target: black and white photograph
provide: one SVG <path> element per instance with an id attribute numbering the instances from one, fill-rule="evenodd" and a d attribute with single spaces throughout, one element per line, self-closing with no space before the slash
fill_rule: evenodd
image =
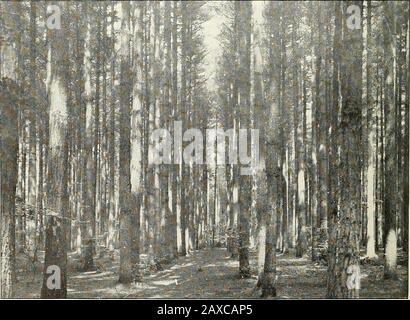
<path id="1" fill-rule="evenodd" d="M 409 299 L 408 263 L 409 197 L 409 33 L 409 1 L 1 1 L 0 11 L 0 300 L 64 299 L 71 300 L 173 300 L 155 310 L 155 320 L 169 314 L 189 318 L 202 311 L 189 306 L 188 300 L 222 299 L 218 305 L 202 306 L 207 314 L 249 315 L 256 312 L 251 301 L 292 300 Z"/>

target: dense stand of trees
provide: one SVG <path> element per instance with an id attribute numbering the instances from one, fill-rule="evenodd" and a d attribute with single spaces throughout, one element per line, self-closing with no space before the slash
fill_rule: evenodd
<path id="1" fill-rule="evenodd" d="M 26 253 L 36 261 L 44 250 L 44 279 L 40 295 L 45 298 L 65 298 L 67 294 L 67 254 L 74 252 L 81 257 L 81 270 L 95 270 L 95 259 L 104 254 L 120 261 L 118 281 L 125 284 L 143 281 L 143 270 L 156 271 L 179 256 L 207 246 L 224 246 L 239 263 L 239 275 L 244 278 L 251 277 L 251 253 L 257 248 L 259 283 L 264 297 L 276 296 L 276 252 L 289 253 L 328 263 L 327 297 L 347 297 L 347 268 L 361 257 L 375 259 L 383 251 L 385 278 L 396 278 L 398 249 L 408 251 L 409 99 L 409 8 L 407 2 L 355 1 L 317 2 L 265 2 L 261 19 L 255 18 L 255 4 L 247 1 L 222 2 L 212 6 L 204 1 L 40 2 L 0 2 L 0 66 L 1 273 L 0 292 L 2 298 L 13 297 L 18 277 L 15 273 L 16 255 Z M 217 161 L 220 152 L 216 137 L 205 135 L 205 128 L 234 129 L 232 149 L 249 155 L 254 144 L 249 137 L 246 144 L 238 144 L 238 129 L 258 129 L 260 163 L 254 175 L 243 175 L 239 165 Z M 212 9 L 222 16 L 223 22 L 218 40 L 221 52 L 217 62 L 214 87 L 208 85 L 204 25 Z M 204 136 L 202 153 L 193 156 L 206 159 L 207 165 L 182 161 L 178 136 L 190 128 L 200 128 Z M 168 137 L 153 135 L 156 129 L 167 129 L 173 137 L 171 148 L 160 155 L 164 163 L 156 166 L 151 160 L 153 148 Z M 54 266 L 60 267 L 61 287 L 51 289 L 47 283 Z M 199 137 L 182 140 L 183 148 Z"/>
<path id="2" fill-rule="evenodd" d="M 228 2 L 221 5 L 220 10 L 227 18 L 220 36 L 224 51 L 219 60 L 218 82 L 219 100 L 224 109 L 225 122 L 230 124 L 237 119 L 234 114 L 243 110 L 238 98 L 243 78 L 252 83 L 251 103 L 247 105 L 255 126 L 261 130 L 261 161 L 267 175 L 257 182 L 256 211 L 259 232 L 254 235 L 266 243 L 259 243 L 260 258 L 264 267 L 259 274 L 264 296 L 275 295 L 274 278 L 265 277 L 267 272 L 275 273 L 275 258 L 270 256 L 271 250 L 285 252 L 294 247 L 297 258 L 309 253 L 313 261 L 327 260 L 328 266 L 328 297 L 347 297 L 346 272 L 348 266 L 361 257 L 375 258 L 378 251 L 384 248 L 386 278 L 395 277 L 398 247 L 408 250 L 408 148 L 408 83 L 403 80 L 408 72 L 408 17 L 408 7 L 404 2 L 348 1 L 327 3 L 319 2 L 267 2 L 264 7 L 263 20 L 257 20 L 249 27 L 237 17 L 245 17 L 240 4 Z M 251 48 L 253 76 L 241 73 L 249 53 L 241 51 L 240 42 L 247 37 L 243 32 L 251 34 Z M 235 176 L 227 175 L 227 180 L 234 180 Z M 246 226 L 247 220 L 243 219 L 239 223 Z M 246 213 L 241 204 L 240 215 Z M 245 196 L 239 189 L 239 199 Z M 265 195 L 272 191 L 272 198 Z M 366 253 L 359 251 L 365 246 Z"/>

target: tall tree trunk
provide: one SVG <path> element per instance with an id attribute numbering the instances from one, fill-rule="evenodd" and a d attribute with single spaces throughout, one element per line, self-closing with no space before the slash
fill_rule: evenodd
<path id="1" fill-rule="evenodd" d="M 239 11 L 239 29 L 240 27 L 238 48 L 239 60 L 239 68 L 237 76 L 239 77 L 239 99 L 240 121 L 239 128 L 249 130 L 251 125 L 250 116 L 250 50 L 251 44 L 250 42 L 252 29 L 251 22 L 252 4 L 248 2 L 239 2 L 237 8 Z M 239 217 L 239 272 L 241 277 L 245 278 L 250 277 L 249 252 L 250 223 L 251 211 L 251 198 L 252 176 L 240 174 L 240 195 L 239 202 L 240 206 Z M 252 147 L 248 138 L 245 148 Z"/>
<path id="2" fill-rule="evenodd" d="M 322 84 L 321 69 L 323 61 L 322 52 L 322 34 L 324 31 L 322 27 L 323 22 L 322 15 L 322 3 L 317 3 L 318 35 L 318 44 L 315 51 L 316 57 L 316 75 L 315 79 L 316 83 L 315 101 L 316 125 L 317 130 L 316 133 L 316 152 L 317 162 L 318 204 L 318 227 L 320 227 L 320 233 L 321 239 L 327 232 L 327 185 L 326 181 L 327 171 L 327 161 L 326 138 L 327 133 L 326 128 L 326 107 L 322 97 Z"/>
<path id="3" fill-rule="evenodd" d="M 172 37 L 172 52 L 171 56 L 172 62 L 172 95 L 171 99 L 172 103 L 172 118 L 173 122 L 172 124 L 175 134 L 175 129 L 174 127 L 175 121 L 179 120 L 178 105 L 178 2 L 173 0 L 172 15 L 172 25 L 171 29 Z M 171 211 L 172 213 L 169 225 L 170 231 L 173 230 L 172 232 L 174 239 L 172 240 L 173 256 L 176 257 L 178 253 L 178 233 L 177 222 L 180 208 L 178 204 L 180 197 L 178 190 L 179 180 L 179 165 L 175 163 L 172 167 L 171 179 L 172 183 L 171 185 L 172 203 Z M 173 161 L 176 162 L 176 155 L 173 153 Z"/>
<path id="4" fill-rule="evenodd" d="M 171 2 L 165 2 L 164 6 L 165 12 L 169 13 L 164 18 L 164 40 L 165 44 L 164 49 L 164 54 L 163 58 L 165 71 L 164 72 L 164 90 L 162 107 L 161 112 L 163 122 L 167 130 L 171 130 L 172 122 L 171 124 L 172 114 L 172 71 L 171 67 L 172 63 L 171 58 L 171 54 L 172 32 L 168 32 L 172 29 L 171 14 Z M 161 195 L 163 208 L 165 217 L 164 221 L 165 225 L 165 242 L 167 259 L 171 261 L 174 257 L 174 239 L 175 233 L 174 229 L 176 218 L 173 213 L 169 197 L 169 183 L 173 176 L 169 165 L 165 164 L 161 169 L 163 186 Z"/>
<path id="5" fill-rule="evenodd" d="M 119 180 L 120 178 L 119 193 L 120 223 L 120 259 L 119 282 L 125 284 L 137 281 L 139 280 L 138 267 L 138 262 L 139 252 L 138 247 L 139 243 L 138 234 L 138 224 L 136 210 L 136 205 L 133 200 L 133 195 L 131 185 L 131 168 L 130 164 L 131 158 L 131 107 L 130 103 L 132 86 L 131 83 L 130 50 L 129 46 L 130 40 L 130 27 L 129 22 L 130 4 L 128 0 L 121 3 L 121 28 L 120 69 L 120 161 Z"/>
<path id="6" fill-rule="evenodd" d="M 279 135 L 281 144 L 279 158 L 279 164 L 281 172 L 280 186 L 278 190 L 280 194 L 281 204 L 281 210 L 280 223 L 278 223 L 281 237 L 280 238 L 280 250 L 284 253 L 286 253 L 288 249 L 288 235 L 287 228 L 288 204 L 286 172 L 286 152 L 288 140 L 288 128 L 287 124 L 288 114 L 286 108 L 287 99 L 286 88 L 286 74 L 287 64 L 286 41 L 285 7 L 283 3 L 280 3 L 279 6 L 282 17 L 280 19 L 280 74 L 280 100 L 279 104 L 280 116 Z"/>
<path id="7" fill-rule="evenodd" d="M 361 65 L 362 61 L 361 43 L 362 39 L 361 31 L 356 29 L 352 30 L 348 28 L 341 18 L 348 5 L 357 4 L 361 10 L 361 2 L 348 2 L 335 5 L 337 21 L 335 27 L 337 39 L 341 34 L 339 28 L 343 22 L 343 37 L 341 41 L 335 39 L 335 43 L 341 43 L 334 55 L 336 67 L 340 58 L 340 73 L 342 104 L 340 129 L 341 141 L 340 163 L 338 173 L 340 181 L 339 187 L 341 191 L 339 213 L 333 211 L 338 209 L 335 200 L 335 190 L 332 190 L 332 199 L 331 224 L 329 244 L 328 286 L 327 297 L 332 298 L 340 297 L 349 298 L 349 293 L 347 286 L 347 271 L 350 266 L 358 264 L 359 254 L 359 222 L 361 198 L 356 188 L 360 174 L 360 153 L 359 146 L 361 119 L 361 96 L 360 92 L 361 82 L 361 69 L 356 67 Z M 338 106 L 338 100 L 334 90 L 334 103 Z M 331 160 L 335 161 L 335 153 Z M 332 125 L 336 124 L 333 119 Z M 334 79 L 338 76 L 336 72 Z"/>
<path id="8" fill-rule="evenodd" d="M 409 220 L 408 222 L 409 214 L 409 173 L 409 146 L 406 142 L 403 149 L 404 157 L 403 162 L 404 166 L 403 175 L 403 208 L 402 210 L 404 215 L 403 224 L 403 228 L 404 232 L 403 237 L 403 248 L 405 252 L 409 252 L 408 232 L 409 226 Z M 405 80 L 407 77 L 406 93 L 406 97 L 404 117 L 404 141 L 407 142 L 409 141 L 409 110 L 410 78 L 410 74 L 409 70 L 410 66 L 410 15 L 408 15 L 407 24 L 406 54 L 406 71 Z"/>
<path id="9" fill-rule="evenodd" d="M 92 92 L 91 87 L 91 31 L 90 12 L 86 10 L 86 34 L 84 44 L 84 88 L 86 109 L 84 138 L 83 139 L 84 154 L 83 157 L 83 168 L 85 168 L 83 175 L 83 217 L 81 234 L 82 238 L 82 247 L 83 269 L 86 271 L 94 269 L 94 263 L 93 259 L 95 242 L 94 239 L 95 206 L 96 180 L 96 169 L 93 152 L 94 138 L 94 130 L 95 130 L 93 118 Z"/>
<path id="10" fill-rule="evenodd" d="M 375 178 L 375 159 L 376 155 L 375 142 L 375 133 L 373 121 L 373 102 L 371 89 L 372 87 L 372 71 L 371 67 L 372 63 L 371 47 L 372 49 L 371 36 L 372 31 L 371 24 L 371 1 L 367 1 L 367 27 L 366 34 L 367 32 L 366 43 L 367 47 L 366 52 L 366 94 L 367 114 L 368 146 L 367 155 L 368 159 L 367 168 L 367 212 L 367 257 L 372 258 L 376 257 L 375 236 L 376 229 L 375 226 L 375 206 L 376 202 L 375 193 L 376 189 Z"/>
<path id="11" fill-rule="evenodd" d="M 294 110 L 293 114 L 294 122 L 295 165 L 296 178 L 295 209 L 295 214 L 298 224 L 297 236 L 296 257 L 301 257 L 307 252 L 307 233 L 305 216 L 306 218 L 305 195 L 305 164 L 303 154 L 301 157 L 301 146 L 303 146 L 303 141 L 302 130 L 299 130 L 300 126 L 300 122 L 299 115 L 301 110 L 299 108 L 299 101 L 298 70 L 297 63 L 300 58 L 298 55 L 295 40 L 295 34 L 297 31 L 296 21 L 293 19 L 292 45 L 295 59 L 293 69 L 293 106 Z M 303 63 L 301 70 L 303 71 L 304 65 Z M 304 99 L 303 103 L 305 106 L 306 102 Z M 304 76 L 302 81 L 305 82 Z"/>
<path id="12" fill-rule="evenodd" d="M 187 76 L 188 72 L 187 68 L 188 34 L 188 10 L 186 1 L 181 1 L 181 17 L 182 21 L 181 38 L 181 94 L 180 92 L 181 107 L 180 114 L 182 118 L 182 129 L 186 128 L 187 124 Z M 181 235 L 181 253 L 184 257 L 187 253 L 186 233 L 187 225 L 187 220 L 189 212 L 188 205 L 188 187 L 187 182 L 188 174 L 188 168 L 182 158 L 181 163 L 181 173 L 180 178 L 181 198 L 180 225 Z"/>
<path id="13" fill-rule="evenodd" d="M 311 40 L 312 50 L 316 58 L 316 59 L 311 58 L 312 64 L 312 77 L 311 112 L 311 129 L 310 154 L 311 154 L 309 166 L 309 179 L 310 177 L 309 185 L 310 191 L 309 193 L 311 210 L 310 221 L 312 233 L 311 238 L 312 236 L 311 245 L 312 246 L 311 255 L 312 261 L 316 261 L 318 257 L 317 249 L 318 233 L 317 227 L 318 225 L 319 192 L 318 169 L 318 149 L 319 113 L 318 107 L 319 95 L 319 89 L 320 65 L 321 61 L 318 55 L 319 51 L 318 46 L 314 47 L 314 42 L 313 33 L 311 33 Z M 313 6 L 312 8 L 312 15 L 313 13 Z M 313 20 L 312 16 L 310 20 Z M 312 21 L 312 25 L 314 25 Z"/>
<path id="14" fill-rule="evenodd" d="M 21 92 L 17 85 L 16 81 L 15 64 L 16 60 L 13 45 L 4 42 L 0 44 L 0 55 L 2 59 L 0 62 L 0 72 L 2 79 L 0 83 L 0 174 L 0 266 L 0 299 L 14 298 L 16 277 L 15 272 L 15 234 L 16 192 L 18 172 L 18 112 L 21 107 L 20 97 Z"/>
<path id="15" fill-rule="evenodd" d="M 163 105 L 163 99 L 161 99 L 162 87 L 162 69 L 161 71 L 162 40 L 160 32 L 161 23 L 161 15 L 160 11 L 161 9 L 160 2 L 154 2 L 154 39 L 155 45 L 153 67 L 153 88 L 154 108 L 155 112 L 154 129 L 161 129 L 161 121 Z M 162 194 L 161 190 L 163 187 L 163 180 L 161 174 L 161 166 L 157 165 L 154 168 L 155 194 L 155 241 L 156 247 L 155 245 L 156 254 L 159 260 L 158 263 L 163 259 L 164 239 L 163 237 L 164 233 L 164 226 L 162 222 L 164 212 Z"/>
<path id="16" fill-rule="evenodd" d="M 338 170 L 339 162 L 338 155 L 339 129 L 340 95 L 340 79 L 342 44 L 342 4 L 338 2 L 334 2 L 334 8 L 335 22 L 333 44 L 333 65 L 332 88 L 332 102 L 334 110 L 331 119 L 331 139 L 329 159 L 329 172 L 334 172 Z M 339 193 L 337 192 L 338 184 L 338 174 L 333 174 L 330 179 L 330 204 L 328 210 L 328 260 L 327 283 L 327 298 L 335 298 L 339 295 L 341 290 L 338 279 L 339 273 L 337 261 L 337 236 Z"/>
<path id="17" fill-rule="evenodd" d="M 385 18 L 385 28 L 383 33 L 384 47 L 384 61 L 385 93 L 384 97 L 385 109 L 386 150 L 385 157 L 385 186 L 384 209 L 384 237 L 385 259 L 384 274 L 386 278 L 397 278 L 397 249 L 396 216 L 397 170 L 396 153 L 396 124 L 395 120 L 396 96 L 396 65 L 397 61 L 396 50 L 396 7 L 395 3 L 384 3 L 383 6 Z"/>
<path id="18" fill-rule="evenodd" d="M 37 152 L 38 126 L 37 124 L 40 120 L 37 113 L 39 109 L 37 102 L 36 92 L 38 91 L 36 85 L 36 36 L 37 32 L 36 27 L 36 4 L 30 2 L 30 86 L 32 94 L 30 103 L 31 107 L 30 113 L 29 136 L 29 151 L 28 174 L 30 185 L 28 191 L 30 208 L 30 212 L 35 220 L 34 223 L 34 235 L 37 233 L 37 223 L 38 219 L 37 217 L 39 213 L 37 210 L 38 205 L 37 200 L 38 183 L 37 180 Z M 37 238 L 35 235 L 34 238 L 34 247 L 37 248 L 37 244 L 36 242 Z"/>
<path id="19" fill-rule="evenodd" d="M 142 67 L 143 63 L 142 58 L 142 50 L 141 52 L 143 38 L 142 29 L 142 17 L 143 12 L 141 3 L 136 3 L 134 12 L 136 21 L 134 33 L 134 62 L 132 103 L 131 130 L 131 182 L 132 204 L 135 210 L 132 214 L 131 226 L 132 230 L 130 230 L 131 236 L 131 258 L 134 281 L 140 281 L 139 267 L 140 243 L 140 222 L 142 202 L 144 190 L 143 177 L 143 164 L 142 162 L 143 148 L 142 142 L 143 138 L 142 129 L 143 131 L 143 119 L 142 115 L 143 107 L 142 100 L 143 86 Z"/>
<path id="20" fill-rule="evenodd" d="M 93 146 L 92 153 L 93 159 L 92 157 L 93 164 L 91 165 L 92 169 L 90 175 L 92 175 L 94 187 L 93 186 L 94 192 L 92 195 L 94 198 L 94 223 L 92 224 L 94 237 L 93 246 L 93 253 L 99 254 L 99 247 L 101 216 L 101 172 L 100 168 L 101 164 L 101 140 L 100 136 L 101 132 L 100 125 L 100 119 L 101 109 L 100 105 L 101 95 L 101 62 L 102 58 L 101 49 L 101 17 L 100 4 L 98 4 L 94 10 L 97 15 L 95 23 L 96 29 L 92 30 L 96 33 L 96 47 L 95 72 L 95 89 L 94 122 L 92 142 Z M 91 176 L 89 181 L 91 183 Z"/>
<path id="21" fill-rule="evenodd" d="M 112 252 L 114 251 L 116 239 L 116 226 L 115 222 L 116 218 L 115 179 L 115 165 L 116 161 L 115 152 L 115 130 L 116 118 L 115 105 L 116 101 L 115 80 L 115 59 L 111 57 L 110 73 L 111 79 L 110 83 L 111 87 L 110 116 L 109 124 L 108 141 L 109 163 L 109 205 L 108 212 L 109 218 L 107 248 Z M 111 38 L 111 49 L 113 53 L 115 50 L 115 37 L 114 20 L 112 17 L 110 26 Z M 111 15 L 114 16 L 115 12 L 115 5 L 112 3 L 111 10 Z"/>
<path id="22" fill-rule="evenodd" d="M 67 71 L 68 47 L 65 38 L 67 27 L 63 22 L 68 18 L 64 13 L 67 8 L 65 4 L 61 16 L 62 25 L 60 29 L 49 30 L 49 73 L 50 84 L 48 88 L 50 108 L 49 115 L 49 137 L 48 169 L 47 200 L 47 213 L 45 233 L 45 251 L 43 281 L 41 292 L 41 298 L 67 298 L 67 281 L 66 268 L 67 264 L 66 227 L 67 212 L 69 201 L 67 188 L 68 178 L 68 143 L 67 139 L 69 111 L 67 104 Z"/>
<path id="23" fill-rule="evenodd" d="M 260 238 L 265 242 L 261 246 L 265 249 L 260 252 L 264 254 L 263 261 L 263 267 L 259 275 L 258 280 L 262 288 L 262 297 L 272 297 L 276 296 L 276 223 L 278 208 L 278 181 L 279 171 L 277 167 L 277 152 L 274 143 L 274 138 L 277 133 L 277 129 L 273 130 L 270 121 L 276 116 L 273 111 L 271 106 L 265 103 L 263 96 L 264 92 L 262 78 L 262 56 L 259 37 L 260 33 L 258 28 L 255 33 L 255 82 L 255 123 L 260 132 L 262 139 L 260 146 L 260 163 L 258 175 L 258 203 L 257 207 L 260 211 L 262 226 L 264 237 Z M 269 117 L 264 117 L 267 111 Z"/>

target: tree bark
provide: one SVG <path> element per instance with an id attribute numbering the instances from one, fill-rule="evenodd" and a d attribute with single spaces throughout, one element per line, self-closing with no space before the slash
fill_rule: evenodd
<path id="1" fill-rule="evenodd" d="M 65 38 L 67 27 L 64 22 L 67 18 L 64 13 L 67 8 L 65 4 L 61 16 L 62 28 L 49 31 L 49 73 L 50 77 L 49 94 L 50 109 L 49 114 L 49 137 L 50 135 L 48 158 L 47 211 L 45 234 L 45 254 L 43 278 L 41 293 L 41 298 L 67 298 L 67 277 L 66 273 L 67 259 L 67 248 L 66 243 L 68 211 L 69 200 L 67 187 L 68 181 L 68 154 L 67 127 L 69 115 L 69 110 L 67 104 L 67 78 L 68 72 L 67 68 L 68 50 Z M 53 286 L 50 280 L 55 277 Z"/>
<path id="2" fill-rule="evenodd" d="M 372 49 L 371 36 L 372 29 L 371 26 L 371 1 L 367 1 L 367 27 L 366 34 L 367 32 L 366 43 L 367 47 L 366 52 L 366 82 L 367 114 L 368 146 L 367 155 L 368 159 L 367 168 L 367 212 L 367 257 L 372 258 L 376 258 L 375 235 L 376 230 L 375 225 L 375 206 L 376 202 L 375 193 L 375 151 L 375 132 L 373 122 L 373 102 L 371 89 L 372 87 L 372 71 L 371 67 L 372 63 L 371 47 Z"/>
<path id="3" fill-rule="evenodd" d="M 131 168 L 130 164 L 131 158 L 131 107 L 130 103 L 132 86 L 131 81 L 130 54 L 129 50 L 130 32 L 129 18 L 130 8 L 129 0 L 121 3 L 121 28 L 120 69 L 120 161 L 119 180 L 120 178 L 119 193 L 120 223 L 120 259 L 119 282 L 126 284 L 133 282 L 139 281 L 138 266 L 139 258 L 138 244 L 139 246 L 137 218 L 136 206 L 133 200 L 133 195 L 131 187 Z"/>
<path id="4" fill-rule="evenodd" d="M 238 79 L 240 120 L 239 128 L 249 130 L 251 125 L 250 118 L 250 48 L 251 44 L 250 42 L 252 29 L 251 28 L 251 15 L 252 5 L 248 2 L 239 2 L 236 9 L 239 10 L 239 43 L 238 47 L 239 61 Z M 241 175 L 239 178 L 240 193 L 239 204 L 240 208 L 239 215 L 239 272 L 241 277 L 246 278 L 250 277 L 249 252 L 249 248 L 251 205 L 251 194 L 252 178 L 248 175 Z M 247 147 L 251 146 L 248 138 Z"/>
<path id="5" fill-rule="evenodd" d="M 385 22 L 385 28 L 383 33 L 384 49 L 384 71 L 385 93 L 384 97 L 385 109 L 386 150 L 385 155 L 385 176 L 384 219 L 384 241 L 385 257 L 384 274 L 385 278 L 397 278 L 397 245 L 396 222 L 396 203 L 397 199 L 396 195 L 397 191 L 396 130 L 395 112 L 396 104 L 396 65 L 397 61 L 396 50 L 396 20 L 395 3 L 383 3 L 384 14 L 386 18 Z"/>
<path id="6" fill-rule="evenodd" d="M 81 235 L 82 237 L 82 247 L 83 269 L 86 271 L 95 269 L 93 258 L 95 245 L 94 236 L 95 209 L 96 177 L 96 165 L 93 153 L 93 146 L 96 148 L 94 144 L 94 130 L 95 130 L 93 118 L 92 92 L 91 85 L 91 33 L 90 12 L 86 9 L 86 34 L 84 44 L 84 92 L 86 108 L 85 127 L 83 142 L 84 151 L 83 162 L 83 168 L 85 168 L 83 175 L 83 214 Z M 86 6 L 87 4 L 82 4 Z"/>
<path id="7" fill-rule="evenodd" d="M 341 92 L 342 101 L 341 118 L 340 126 L 335 127 L 336 131 L 333 137 L 335 142 L 339 140 L 339 129 L 341 142 L 340 161 L 338 168 L 338 173 L 340 196 L 339 210 L 337 206 L 335 180 L 332 184 L 332 209 L 329 213 L 331 217 L 331 227 L 329 231 L 329 253 L 327 298 L 349 298 L 349 293 L 347 286 L 347 270 L 349 266 L 357 264 L 359 259 L 359 223 L 361 199 L 357 189 L 357 179 L 360 175 L 360 151 L 359 146 L 361 119 L 361 96 L 360 92 L 361 82 L 361 69 L 356 67 L 361 65 L 362 61 L 361 43 L 362 39 L 361 31 L 356 29 L 352 30 L 348 28 L 342 18 L 347 6 L 354 4 L 361 8 L 361 2 L 346 2 L 335 4 L 336 15 L 334 56 L 336 71 L 340 70 Z M 338 89 L 334 86 L 333 100 L 337 111 L 338 109 Z M 334 167 L 337 163 L 333 148 L 331 162 Z M 340 26 L 343 26 L 343 36 L 340 40 Z M 338 72 L 335 72 L 333 81 L 335 82 Z M 336 124 L 336 118 L 333 118 L 332 125 Z M 340 60 L 340 69 L 337 65 Z"/>
<path id="8" fill-rule="evenodd" d="M 3 63 L 11 63 L 14 57 L 3 55 L 4 59 L 1 63 L 1 74 L 3 78 L 0 82 L 0 128 L 1 132 L 0 139 L 0 210 L 0 293 L 0 299 L 14 298 L 16 277 L 15 274 L 15 218 L 16 208 L 15 203 L 18 172 L 17 162 L 18 158 L 18 111 L 21 107 L 20 90 L 14 80 L 15 76 L 13 72 L 9 74 L 3 69 Z M 13 54 L 11 50 L 5 49 L 3 43 L 0 49 L 1 53 Z"/>

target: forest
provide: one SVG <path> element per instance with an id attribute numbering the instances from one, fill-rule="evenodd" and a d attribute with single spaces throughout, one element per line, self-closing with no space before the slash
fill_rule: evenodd
<path id="1" fill-rule="evenodd" d="M 409 1 L 0 1 L 0 299 L 187 298 L 342 299 L 351 298 L 408 299 L 409 159 Z"/>

